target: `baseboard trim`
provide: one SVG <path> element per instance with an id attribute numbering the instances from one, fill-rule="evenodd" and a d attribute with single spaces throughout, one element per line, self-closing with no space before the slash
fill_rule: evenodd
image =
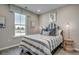
<path id="1" fill-rule="evenodd" d="M 20 45 L 21 44 L 16 44 L 8 47 L 0 48 L 0 51 L 12 48 Z"/>

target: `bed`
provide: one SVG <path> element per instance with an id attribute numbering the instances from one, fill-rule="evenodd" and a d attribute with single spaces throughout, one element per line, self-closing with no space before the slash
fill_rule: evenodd
<path id="1" fill-rule="evenodd" d="M 52 36 L 43 35 L 39 34 L 34 34 L 36 35 L 29 35 L 25 36 L 22 38 L 22 42 L 21 42 L 20 46 L 22 49 L 21 53 L 28 52 L 33 55 L 52 55 L 58 47 L 58 45 L 59 47 L 62 42 L 63 42 L 63 38 L 62 35 Z"/>
<path id="2" fill-rule="evenodd" d="M 27 35 L 22 38 L 22 42 L 21 42 L 20 46 L 22 49 L 21 53 L 27 53 L 28 51 L 29 54 L 36 55 L 50 55 L 54 54 L 58 47 L 63 43 L 63 37 L 64 39 L 63 34 L 63 32 L 61 28 L 55 24 L 54 25 L 53 29 L 52 27 L 51 29 L 49 25 L 48 27 L 42 29 L 41 32 L 41 34 L 39 34 Z"/>

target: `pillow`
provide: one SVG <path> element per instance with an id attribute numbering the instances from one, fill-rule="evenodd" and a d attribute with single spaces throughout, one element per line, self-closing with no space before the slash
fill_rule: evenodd
<path id="1" fill-rule="evenodd" d="M 62 30 L 57 30 L 56 35 L 61 35 Z"/>
<path id="2" fill-rule="evenodd" d="M 56 28 L 52 29 L 51 29 L 49 33 L 50 36 L 56 36 Z"/>
<path id="3" fill-rule="evenodd" d="M 48 36 L 49 35 L 49 31 L 44 31 L 43 30 L 42 35 L 47 35 Z"/>

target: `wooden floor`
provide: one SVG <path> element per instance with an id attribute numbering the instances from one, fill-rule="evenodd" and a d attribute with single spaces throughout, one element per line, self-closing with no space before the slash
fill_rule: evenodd
<path id="1" fill-rule="evenodd" d="M 21 49 L 18 47 L 13 47 L 15 48 L 8 49 L 0 52 L 0 55 L 20 55 Z M 79 52 L 67 52 L 62 49 L 63 48 L 59 48 L 56 52 L 55 55 L 79 55 Z"/>

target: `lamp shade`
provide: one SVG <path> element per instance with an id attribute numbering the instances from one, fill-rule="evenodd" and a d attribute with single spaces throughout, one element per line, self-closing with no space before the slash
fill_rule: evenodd
<path id="1" fill-rule="evenodd" d="M 67 23 L 66 28 L 69 28 L 71 26 L 68 24 Z"/>
<path id="2" fill-rule="evenodd" d="M 67 30 L 68 29 L 70 28 L 70 24 L 68 22 L 66 25 Z"/>

